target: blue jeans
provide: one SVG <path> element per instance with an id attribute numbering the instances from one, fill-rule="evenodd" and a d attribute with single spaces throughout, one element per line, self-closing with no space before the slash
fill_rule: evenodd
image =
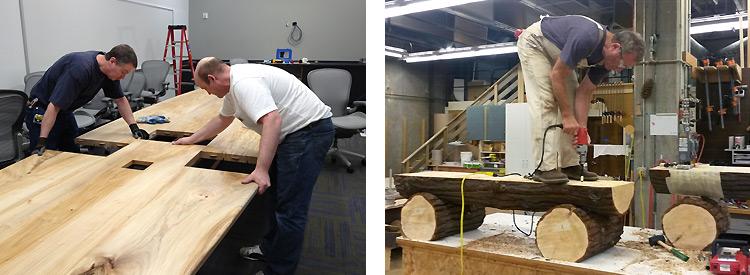
<path id="1" fill-rule="evenodd" d="M 80 146 L 75 143 L 75 139 L 78 135 L 78 127 L 73 112 L 59 112 L 56 119 L 53 127 L 50 131 L 47 137 L 46 144 L 47 149 L 71 152 L 80 152 Z M 36 146 L 38 142 L 41 129 L 41 122 L 34 119 L 35 115 L 44 115 L 46 109 L 37 105 L 36 107 L 26 108 L 25 111 L 25 123 L 29 131 L 30 145 L 29 150 L 33 150 Z"/>
<path id="2" fill-rule="evenodd" d="M 283 142 L 278 145 L 270 173 L 271 183 L 270 194 L 275 209 L 271 219 L 270 231 L 265 235 L 260 245 L 267 263 L 265 274 L 293 274 L 296 269 L 301 255 L 308 210 L 310 204 L 313 188 L 323 165 L 326 154 L 333 143 L 335 130 L 330 118 L 313 123 L 304 128 L 286 136 Z"/>

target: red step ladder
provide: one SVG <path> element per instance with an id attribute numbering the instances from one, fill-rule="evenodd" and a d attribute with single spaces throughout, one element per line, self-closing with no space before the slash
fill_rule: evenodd
<path id="1" fill-rule="evenodd" d="M 169 25 L 164 49 L 163 60 L 171 64 L 173 71 L 174 82 L 176 87 L 175 94 L 178 95 L 182 94 L 182 85 L 183 81 L 182 72 L 186 72 L 189 71 L 191 78 L 194 77 L 194 68 L 192 56 L 188 41 L 187 30 L 187 25 Z M 186 51 L 189 65 L 189 69 L 183 69 L 183 60 L 185 51 Z M 174 30 L 180 30 L 180 39 L 176 41 Z M 167 52 L 171 46 L 171 62 L 167 61 Z M 179 56 L 176 55 L 176 46 L 179 47 Z M 194 84 L 190 82 L 184 82 L 187 83 Z"/>

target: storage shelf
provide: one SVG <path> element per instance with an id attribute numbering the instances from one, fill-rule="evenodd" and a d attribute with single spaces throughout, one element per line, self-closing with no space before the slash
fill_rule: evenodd
<path id="1" fill-rule="evenodd" d="M 730 214 L 746 215 L 750 215 L 750 209 L 745 209 L 734 207 L 727 207 Z"/>

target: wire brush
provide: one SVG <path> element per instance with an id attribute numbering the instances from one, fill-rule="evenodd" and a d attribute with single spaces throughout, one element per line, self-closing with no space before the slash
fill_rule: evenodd
<path id="1" fill-rule="evenodd" d="M 646 99 L 651 96 L 653 89 L 654 83 L 653 79 L 647 79 L 643 85 L 641 93 L 641 97 L 644 99 Z"/>

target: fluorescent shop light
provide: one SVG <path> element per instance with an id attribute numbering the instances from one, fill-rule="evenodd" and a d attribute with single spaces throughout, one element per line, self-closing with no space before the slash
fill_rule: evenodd
<path id="1" fill-rule="evenodd" d="M 494 55 L 513 53 L 517 53 L 517 48 L 514 42 L 509 42 L 507 43 L 502 43 L 487 45 L 472 47 L 468 47 L 448 49 L 443 49 L 435 51 L 422 52 L 407 54 L 404 59 L 408 63 L 430 61 L 438 60 L 457 59 L 471 57 Z"/>
<path id="2" fill-rule="evenodd" d="M 461 5 L 476 2 L 485 1 L 483 0 L 412 0 L 410 1 L 391 1 L 385 2 L 385 18 L 388 18 L 402 15 L 426 11 Z"/>

